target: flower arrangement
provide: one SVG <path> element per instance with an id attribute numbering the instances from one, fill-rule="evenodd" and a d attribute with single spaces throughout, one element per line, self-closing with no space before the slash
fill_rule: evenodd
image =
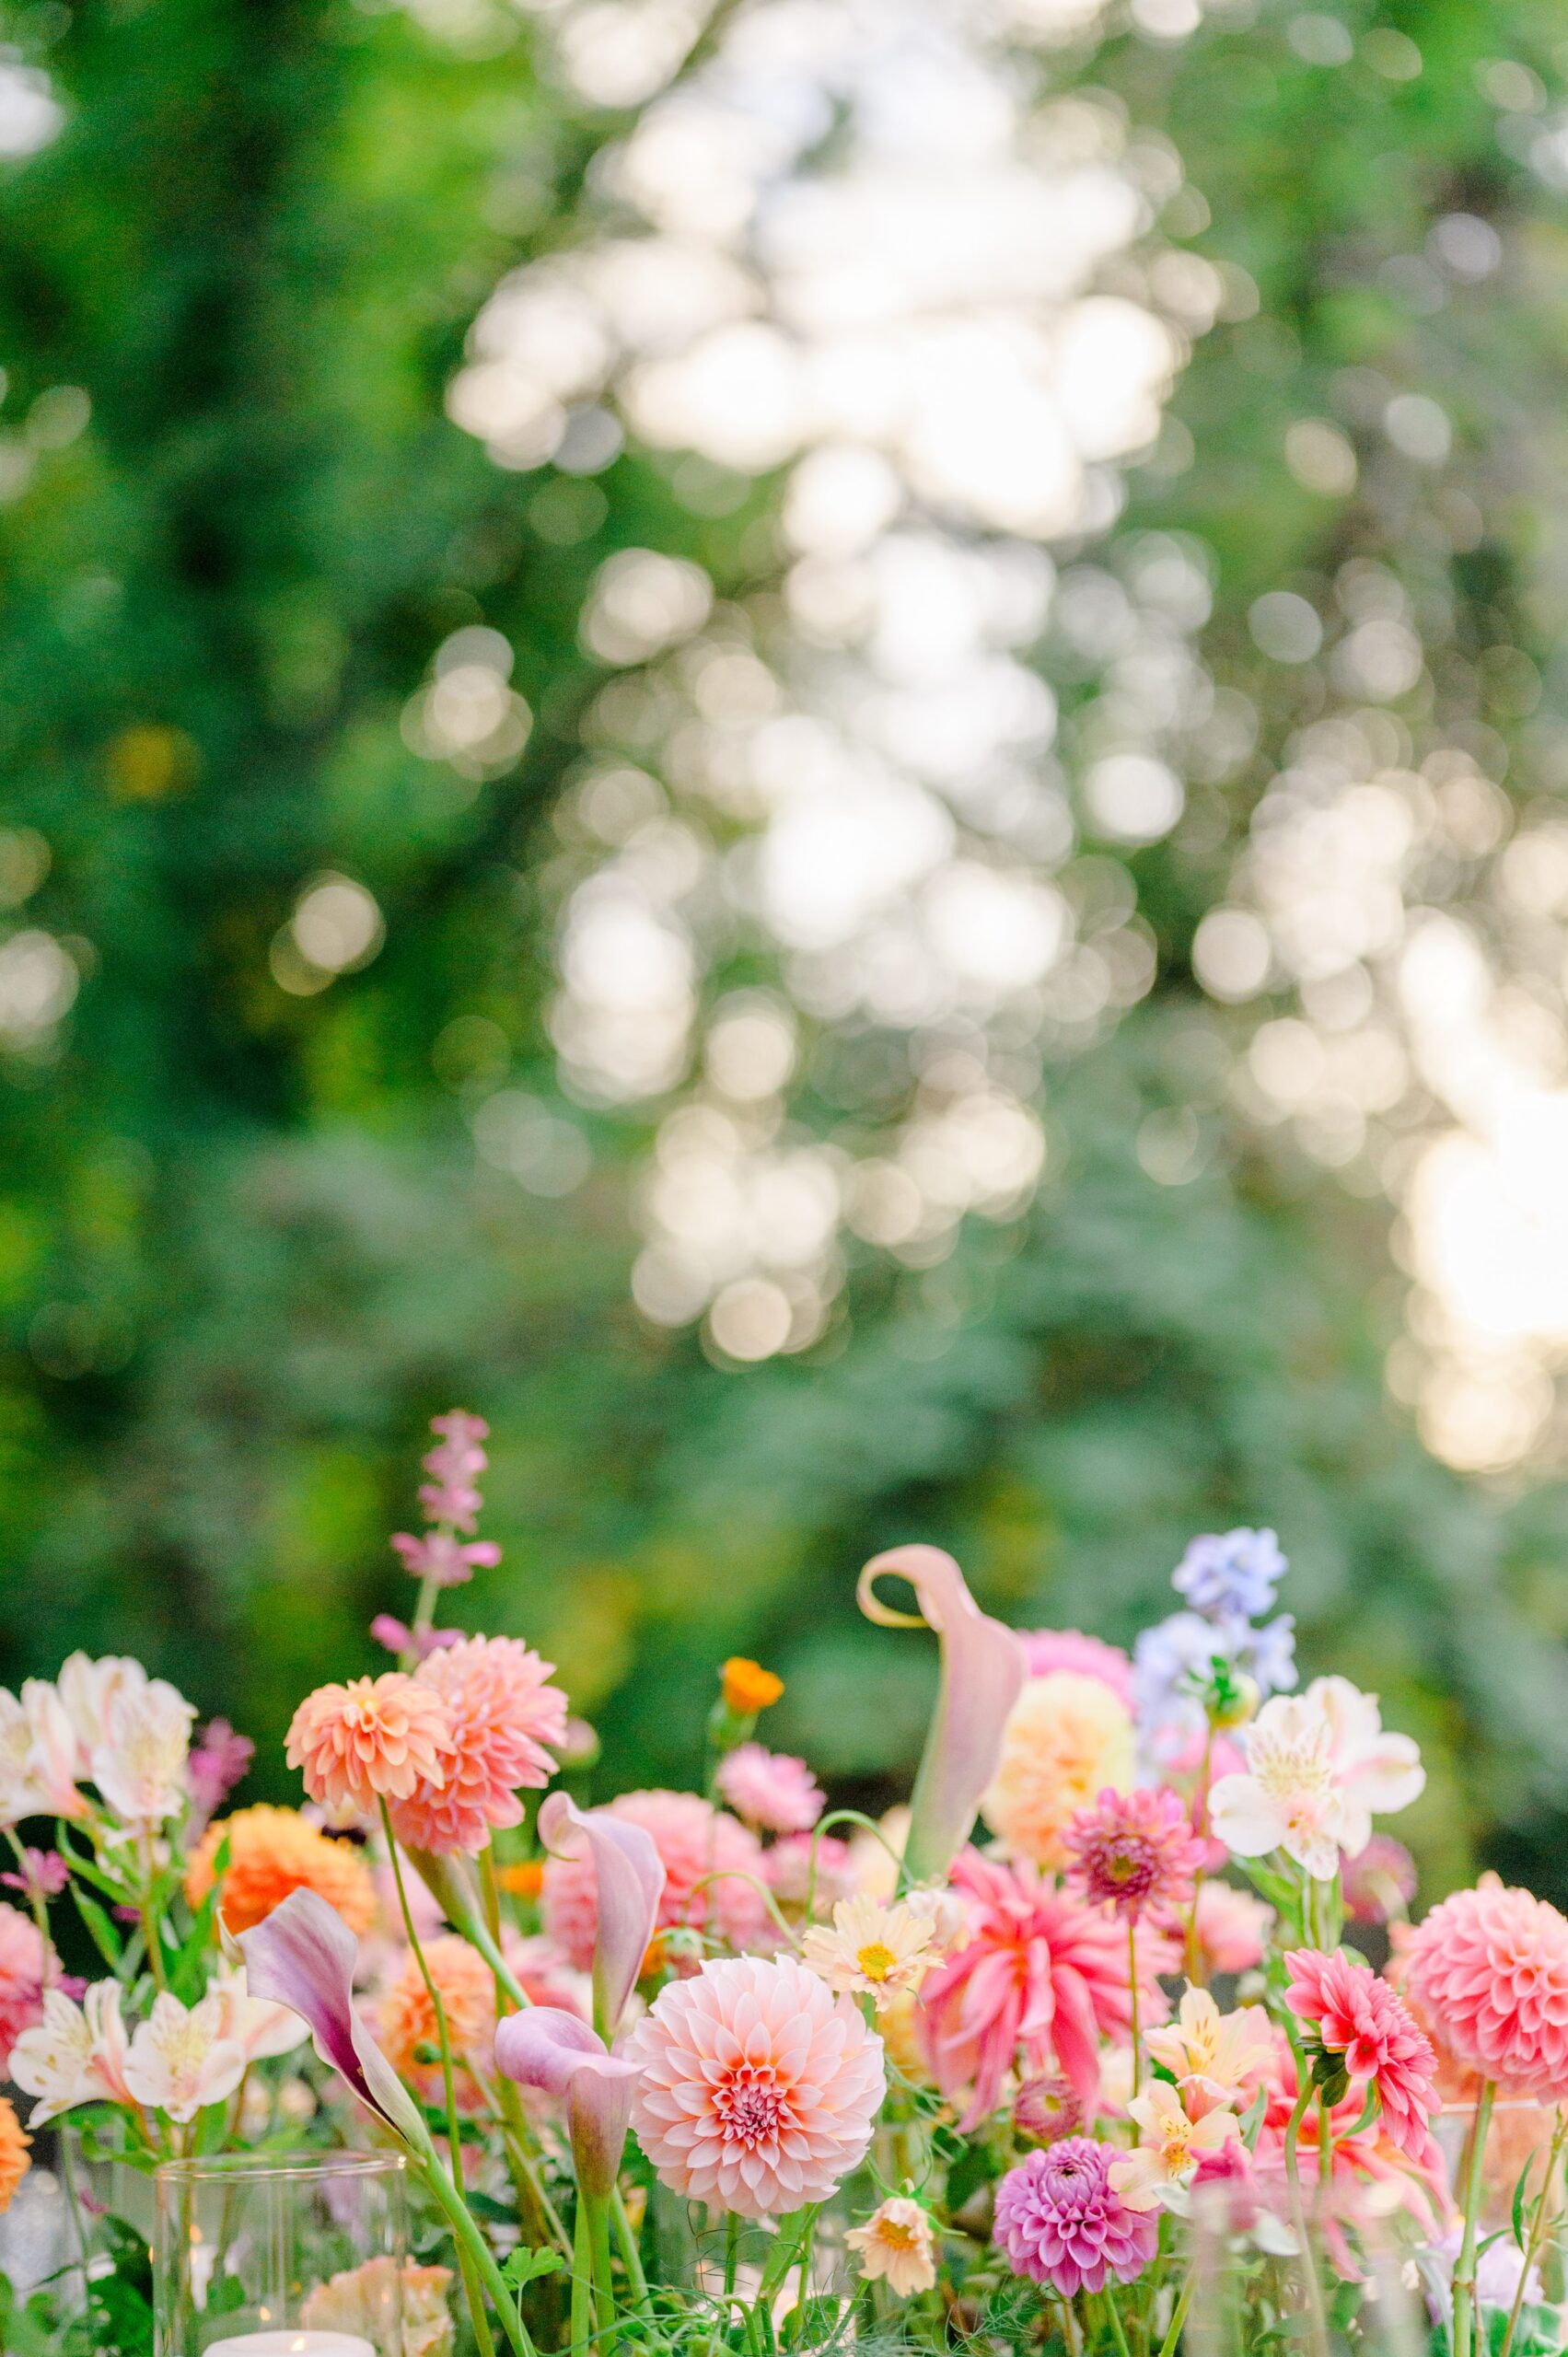
<path id="1" fill-rule="evenodd" d="M 1504 2229 L 1482 2228 L 1496 2096 L 1568 2105 L 1568 1920 L 1493 1881 L 1446 1898 L 1411 1931 L 1409 1854 L 1375 1824 L 1423 1790 L 1418 1748 L 1341 1677 L 1297 1687 L 1291 1619 L 1273 1611 L 1286 1563 L 1270 1530 L 1199 1538 L 1173 1575 L 1180 1607 L 1126 1654 L 1076 1631 L 1013 1631 L 980 1610 L 952 1558 L 926 1546 L 895 1548 L 862 1573 L 861 1607 L 879 1625 L 935 1631 L 940 1688 L 911 1805 L 878 1822 L 830 1805 L 807 1764 L 758 1736 L 782 1683 L 755 1662 L 724 1663 L 693 1790 L 633 1792 L 585 1805 L 595 1746 L 543 1661 L 521 1641 L 438 1627 L 440 1599 L 497 1551 L 477 1537 L 486 1427 L 458 1411 L 436 1421 L 420 1535 L 392 1542 L 419 1587 L 412 1618 L 374 1624 L 396 1666 L 305 1696 L 286 1739 L 303 1805 L 221 1812 L 249 1747 L 131 1660 L 83 1658 L 0 1701 L 0 1816 L 13 1863 L 0 1910 L 0 2066 L 32 2107 L 0 2100 L 0 2211 L 18 2193 L 39 2130 L 69 2118 L 85 2154 L 145 2172 L 177 2157 L 376 2141 L 404 2154 L 426 2219 L 394 2356 L 540 2351 L 834 2349 L 875 2336 L 933 2351 L 970 2338 L 1084 2357 L 1176 2357 L 1191 2317 L 1193 2210 L 1214 2199 L 1256 2296 L 1257 2346 L 1279 2336 L 1267 2270 L 1281 2253 L 1323 2252 L 1295 2337 L 1352 2339 L 1371 2283 L 1359 2238 L 1375 2212 L 1423 2282 L 1443 2357 L 1555 2347 L 1542 2285 L 1561 2218 L 1563 2122 L 1525 2163 Z M 126 2296 L 106 2305 L 99 2270 L 85 2319 L 47 2285 L 17 2308 L 36 2348 L 126 2346 Z M 54 1911 L 69 1904 L 93 1939 L 102 1968 L 86 1986 L 60 1969 Z M 1469 2134 L 1452 2176 L 1433 2130 L 1445 2089 L 1466 2105 Z M 310 2294 L 323 2321 L 368 2312 L 364 2285 L 337 2276 Z M 1391 1949 L 1386 1971 L 1345 1939 L 1347 1909 Z"/>

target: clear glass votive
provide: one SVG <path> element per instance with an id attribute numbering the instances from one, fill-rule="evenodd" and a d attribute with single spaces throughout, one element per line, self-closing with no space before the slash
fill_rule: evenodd
<path id="1" fill-rule="evenodd" d="M 408 2234 L 403 2161 L 396 2154 L 334 2152 L 175 2160 L 157 2169 L 154 2263 L 155 2357 L 402 2357 L 402 2309 Z"/>

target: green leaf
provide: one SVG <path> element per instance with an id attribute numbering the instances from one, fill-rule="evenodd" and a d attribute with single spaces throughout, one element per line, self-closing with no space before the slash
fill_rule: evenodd
<path id="1" fill-rule="evenodd" d="M 563 2263 L 560 2253 L 552 2247 L 519 2247 L 511 2253 L 500 2270 L 504 2280 L 514 2289 L 520 2289 L 534 2281 L 550 2276 L 561 2270 Z"/>
<path id="2" fill-rule="evenodd" d="M 1527 2183 L 1534 2158 L 1533 2154 L 1526 2161 L 1514 2189 L 1511 2205 L 1511 2222 L 1514 2240 L 1521 2251 L 1525 2248 L 1527 2237 L 1523 2213 Z"/>
<path id="3" fill-rule="evenodd" d="M 112 1970 L 118 1974 L 123 1956 L 123 1945 L 109 1915 L 97 1900 L 89 1897 L 77 1882 L 73 1881 L 71 1887 L 73 1899 L 87 1931 L 99 1951 Z"/>

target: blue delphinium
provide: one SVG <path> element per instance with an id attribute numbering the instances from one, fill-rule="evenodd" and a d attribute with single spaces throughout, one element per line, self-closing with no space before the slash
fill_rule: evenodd
<path id="1" fill-rule="evenodd" d="M 1203 1535 L 1192 1539 L 1173 1576 L 1173 1585 L 1193 1611 L 1216 1623 L 1253 1620 L 1274 1605 L 1279 1581 L 1288 1568 L 1274 1530 L 1237 1527 L 1224 1535 Z"/>

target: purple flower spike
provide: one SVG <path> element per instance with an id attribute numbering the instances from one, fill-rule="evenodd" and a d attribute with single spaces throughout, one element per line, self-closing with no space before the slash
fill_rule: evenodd
<path id="1" fill-rule="evenodd" d="M 505 2018 L 495 2030 L 494 2056 L 497 2068 L 518 2084 L 536 2087 L 564 2102 L 579 2191 L 588 2198 L 605 2199 L 614 2188 L 628 2128 L 633 2093 L 639 2073 L 636 2065 L 610 2055 L 600 2038 L 573 2014 L 552 2007 L 537 2006 Z"/>
<path id="2" fill-rule="evenodd" d="M 593 1964 L 594 2019 L 606 2039 L 613 2039 L 656 1929 L 667 1875 L 652 1838 L 643 1828 L 617 1819 L 605 1811 L 582 1812 L 564 1793 L 555 1792 L 543 1802 L 539 1817 L 539 1834 L 547 1850 L 564 1855 L 579 1854 L 585 1841 L 593 1864 L 597 1892 L 597 1922 Z"/>
<path id="3" fill-rule="evenodd" d="M 256 1748 L 252 1740 L 237 1733 L 226 1719 L 215 1718 L 203 1731 L 198 1744 L 189 1756 L 188 1771 L 192 1796 L 199 1810 L 210 1817 L 248 1771 Z"/>
<path id="4" fill-rule="evenodd" d="M 996 1772 L 1005 1722 L 1025 1681 L 1027 1659 L 1017 1633 L 981 1612 L 954 1558 L 934 1547 L 912 1543 L 873 1557 L 861 1573 L 856 1596 L 865 1617 L 888 1627 L 929 1626 L 941 1640 L 941 1675 L 936 1703 L 913 1793 L 905 1862 L 915 1882 L 938 1881 L 970 1835 L 981 1796 Z M 889 1573 L 910 1582 L 921 1608 L 918 1617 L 898 1612 L 882 1604 L 875 1592 L 877 1580 Z"/>
<path id="5" fill-rule="evenodd" d="M 339 2073 L 354 2094 L 402 2139 L 423 2149 L 426 2141 L 418 2111 L 393 2068 L 356 2015 L 351 1994 L 358 1942 L 340 1915 L 316 1892 L 299 1887 L 288 1895 L 261 1923 L 238 1936 L 246 1963 L 250 1996 L 285 2005 L 308 2022 L 317 2055 Z"/>

